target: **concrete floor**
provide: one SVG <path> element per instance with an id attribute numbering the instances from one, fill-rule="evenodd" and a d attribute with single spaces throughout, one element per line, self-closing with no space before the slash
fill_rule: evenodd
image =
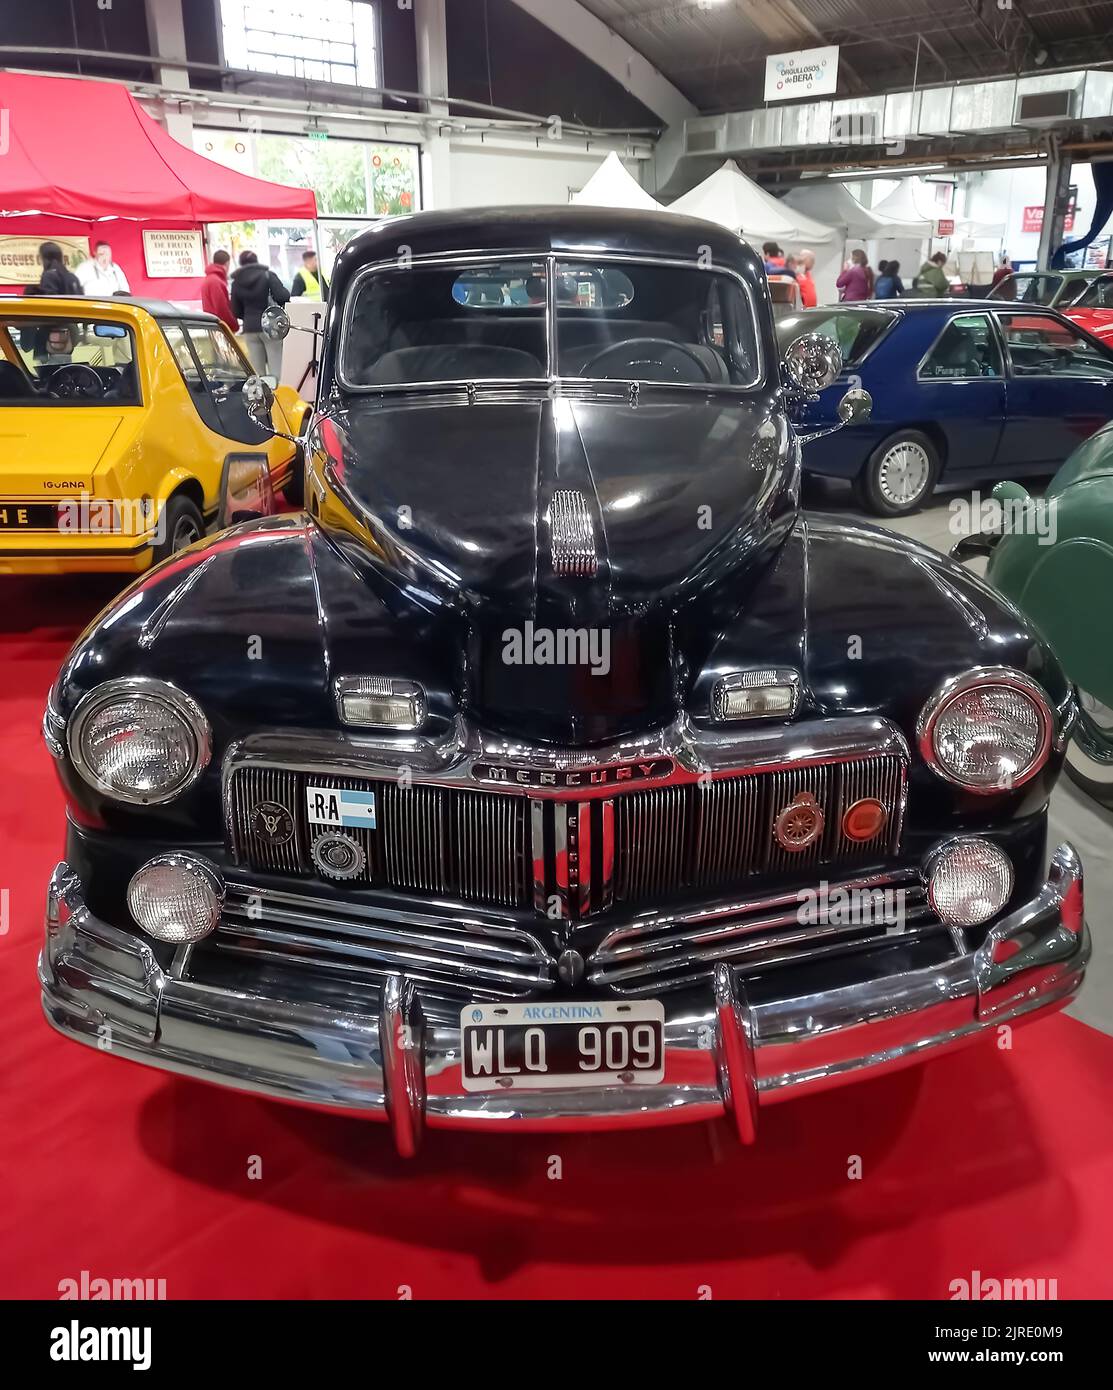
<path id="1" fill-rule="evenodd" d="M 1051 799 L 1049 840 L 1052 845 L 1069 839 L 1082 857 L 1086 876 L 1086 915 L 1095 948 L 1083 990 L 1067 1012 L 1113 1036 L 1113 815 L 1082 794 L 1063 776 Z M 950 503 L 959 493 L 937 495 L 932 504 L 910 517 L 884 522 L 858 511 L 848 486 L 834 482 L 810 481 L 805 505 L 828 512 L 840 513 L 883 525 L 946 553 L 957 538 L 949 529 Z M 976 568 L 984 571 L 984 561 L 977 561 Z"/>

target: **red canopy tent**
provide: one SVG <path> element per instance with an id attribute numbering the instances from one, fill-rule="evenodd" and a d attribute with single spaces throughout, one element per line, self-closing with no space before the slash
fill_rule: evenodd
<path id="1" fill-rule="evenodd" d="M 126 87 L 103 81 L 0 72 L 0 107 L 6 114 L 7 148 L 0 159 L 0 229 L 25 236 L 84 235 L 112 242 L 114 258 L 124 269 L 134 292 L 189 299 L 199 297 L 200 280 L 147 279 L 143 257 L 140 221 L 158 230 L 196 227 L 205 222 L 263 219 L 313 220 L 317 213 L 313 191 L 291 188 L 239 173 L 216 163 L 178 143 L 142 109 Z"/>

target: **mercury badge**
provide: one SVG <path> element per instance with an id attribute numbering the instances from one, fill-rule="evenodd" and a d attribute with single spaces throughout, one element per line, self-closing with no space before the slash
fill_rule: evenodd
<path id="1" fill-rule="evenodd" d="M 363 848 L 355 837 L 344 832 L 332 830 L 315 835 L 310 850 L 313 861 L 320 873 L 326 877 L 341 880 L 358 877 L 366 868 L 366 856 Z"/>
<path id="2" fill-rule="evenodd" d="M 801 792 L 779 812 L 774 823 L 774 835 L 779 845 L 785 850 L 791 852 L 803 851 L 813 845 L 822 833 L 824 822 L 823 813 L 814 796 L 806 792 Z"/>
<path id="3" fill-rule="evenodd" d="M 276 846 L 288 842 L 294 834 L 294 821 L 288 810 L 278 802 L 265 801 L 257 804 L 252 811 L 252 826 L 256 835 L 270 845 Z"/>

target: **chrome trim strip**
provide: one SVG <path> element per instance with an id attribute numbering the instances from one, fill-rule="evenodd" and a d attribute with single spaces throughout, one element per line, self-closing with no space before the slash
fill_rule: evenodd
<path id="1" fill-rule="evenodd" d="M 550 538 L 550 553 L 553 572 L 560 577 L 590 578 L 597 574 L 598 558 L 592 520 L 584 493 L 573 489 L 556 489 L 552 494 L 546 517 Z"/>
<path id="2" fill-rule="evenodd" d="M 793 770 L 854 760 L 865 755 L 893 755 L 910 762 L 909 744 L 895 724 L 879 716 L 816 719 L 783 726 L 696 728 L 686 716 L 652 734 L 627 738 L 591 750 L 557 749 L 512 741 L 482 730 L 459 715 L 452 730 L 442 738 L 403 737 L 389 740 L 360 734 L 289 730 L 253 734 L 231 744 L 224 758 L 222 777 L 227 826 L 231 827 L 230 785 L 233 772 L 244 766 L 277 768 L 281 770 L 391 780 L 407 767 L 414 782 L 475 788 L 483 786 L 542 800 L 606 799 L 632 790 L 736 775 L 741 771 Z M 673 760 L 671 771 L 650 781 L 593 781 L 590 773 L 663 757 Z M 474 776 L 474 767 L 492 762 L 521 772 L 522 782 L 480 783 Z M 535 785 L 524 779 L 534 769 L 582 775 L 584 781 L 557 786 Z"/>

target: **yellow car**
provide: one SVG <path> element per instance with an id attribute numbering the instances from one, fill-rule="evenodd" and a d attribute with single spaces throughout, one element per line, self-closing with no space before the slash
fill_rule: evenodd
<path id="1" fill-rule="evenodd" d="M 301 445 L 263 430 L 248 414 L 241 388 L 253 371 L 227 327 L 216 318 L 147 299 L 73 297 L 0 299 L 0 573 L 139 572 L 199 538 L 211 521 L 228 522 L 229 478 L 251 473 L 266 487 L 257 457 L 266 458 L 271 487 L 299 503 L 304 480 Z M 286 436 L 300 437 L 308 422 L 309 406 L 289 387 L 278 387 L 271 419 Z"/>

